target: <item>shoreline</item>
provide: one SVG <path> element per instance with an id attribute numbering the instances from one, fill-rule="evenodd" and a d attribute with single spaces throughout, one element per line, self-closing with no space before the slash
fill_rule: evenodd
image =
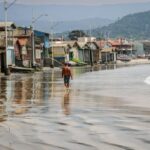
<path id="1" fill-rule="evenodd" d="M 123 61 L 117 60 L 116 64 L 119 65 L 127 65 L 125 64 L 130 65 L 134 65 L 138 64 L 136 65 L 141 64 L 150 64 L 150 60 L 146 59 L 133 59 L 129 61 Z"/>

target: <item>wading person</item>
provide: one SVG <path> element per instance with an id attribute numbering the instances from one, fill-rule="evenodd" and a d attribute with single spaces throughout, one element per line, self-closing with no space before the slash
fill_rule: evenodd
<path id="1" fill-rule="evenodd" d="M 72 75 L 70 67 L 71 66 L 67 63 L 65 63 L 63 68 L 62 69 L 62 76 L 64 79 L 64 85 L 68 90 L 70 86 L 70 77 L 72 80 Z"/>

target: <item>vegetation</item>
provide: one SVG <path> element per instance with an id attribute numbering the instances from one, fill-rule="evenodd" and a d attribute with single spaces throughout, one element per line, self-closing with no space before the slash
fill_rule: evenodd
<path id="1" fill-rule="evenodd" d="M 72 61 L 77 63 L 78 66 L 86 65 L 86 63 L 81 61 L 82 60 L 76 59 L 78 58 L 73 58 Z"/>
<path id="2" fill-rule="evenodd" d="M 79 30 L 74 30 L 70 32 L 68 36 L 70 40 L 76 40 L 80 37 L 88 36 L 83 32 L 85 31 Z"/>
<path id="3" fill-rule="evenodd" d="M 93 33 L 96 37 L 101 38 L 105 37 L 106 38 L 111 37 L 113 38 L 122 37 L 136 39 L 150 39 L 150 11 L 146 11 L 148 12 L 137 13 L 135 14 L 131 14 L 126 16 L 121 19 L 117 20 L 116 22 L 104 27 L 93 30 Z"/>

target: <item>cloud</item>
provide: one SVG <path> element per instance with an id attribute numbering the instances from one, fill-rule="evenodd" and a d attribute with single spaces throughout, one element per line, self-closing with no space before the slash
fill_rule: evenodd
<path id="1" fill-rule="evenodd" d="M 113 4 L 118 4 L 133 3 L 139 3 L 150 2 L 150 0 L 17 0 L 17 3 L 26 4 L 44 4 L 42 5 L 47 4 L 62 5 L 98 5 Z"/>

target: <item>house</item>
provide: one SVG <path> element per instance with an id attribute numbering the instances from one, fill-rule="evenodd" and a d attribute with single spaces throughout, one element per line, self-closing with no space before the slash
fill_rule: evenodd
<path id="1" fill-rule="evenodd" d="M 58 66 L 63 65 L 61 64 L 65 62 L 66 54 L 68 50 L 67 48 L 68 48 L 67 44 L 62 41 L 51 41 L 50 44 L 50 56 L 51 60 L 50 65 L 53 66 Z"/>
<path id="2" fill-rule="evenodd" d="M 84 47 L 86 43 L 87 42 L 80 42 L 78 41 L 74 43 L 74 48 L 77 49 L 76 54 L 75 52 L 74 58 L 77 59 L 82 62 L 85 62 L 85 52 Z"/>
<path id="3" fill-rule="evenodd" d="M 0 22 L 0 72 L 5 72 L 5 74 L 9 74 L 10 70 L 9 72 L 9 66 L 11 66 L 15 65 L 15 57 L 14 53 L 13 40 L 13 34 L 14 30 L 16 27 L 16 25 L 12 22 L 8 22 L 5 24 L 5 22 Z M 5 26 L 6 24 L 7 30 L 7 49 L 6 46 L 6 37 Z"/>
<path id="4" fill-rule="evenodd" d="M 78 38 L 78 41 L 77 41 L 80 48 L 79 55 L 80 59 L 86 63 L 92 65 L 95 63 L 98 63 L 99 61 L 100 55 L 100 51 L 99 47 L 96 42 L 96 38 L 94 37 L 82 37 Z"/>
<path id="5" fill-rule="evenodd" d="M 116 63 L 116 54 L 114 46 L 113 48 L 112 45 L 107 42 L 109 41 L 103 40 L 99 40 L 101 41 L 97 41 L 97 43 L 99 46 L 101 50 L 100 58 L 100 62 L 103 63 Z"/>
<path id="6" fill-rule="evenodd" d="M 80 42 L 92 42 L 96 41 L 96 37 L 79 37 L 77 41 Z"/>
<path id="7" fill-rule="evenodd" d="M 18 27 L 14 32 L 14 37 L 13 35 L 14 40 L 14 44 L 15 56 L 15 65 L 21 67 L 31 67 L 32 53 L 32 32 L 31 28 Z"/>
<path id="8" fill-rule="evenodd" d="M 18 27 L 15 31 L 14 36 L 15 44 L 14 42 L 15 52 L 16 62 L 16 66 L 27 67 L 31 67 L 36 64 L 38 64 L 41 66 L 45 65 L 46 61 L 46 58 L 49 58 L 49 34 L 44 32 L 35 30 L 34 33 L 34 45 L 33 44 L 33 32 L 31 28 Z M 33 49 L 33 45 L 34 47 Z"/>
<path id="9" fill-rule="evenodd" d="M 65 41 L 66 45 L 67 43 L 69 55 L 69 60 L 71 60 L 78 63 L 82 63 L 85 62 L 85 63 L 93 65 L 94 63 L 98 63 L 100 59 L 100 51 L 99 47 L 95 41 L 95 38 L 93 38 L 93 42 L 89 37 L 82 37 L 84 38 L 79 38 L 78 41 Z"/>
<path id="10" fill-rule="evenodd" d="M 85 46 L 86 42 L 72 41 L 64 41 L 65 44 L 67 44 L 66 55 L 67 60 L 66 58 L 65 61 L 69 61 L 72 65 L 85 65 L 84 60 L 84 51 L 83 47 Z M 69 57 L 68 55 L 69 53 Z"/>
<path id="11" fill-rule="evenodd" d="M 95 64 L 96 64 L 100 62 L 100 49 L 96 42 L 92 41 L 93 42 L 87 42 L 84 48 L 84 53 L 85 55 L 86 51 L 89 51 L 89 58 L 91 58 L 87 61 L 84 61 L 89 64 L 90 63 L 92 67 L 94 63 Z M 85 58 L 86 60 L 86 57 Z"/>
<path id="12" fill-rule="evenodd" d="M 137 51 L 136 52 L 136 54 L 135 54 L 137 58 L 144 58 L 145 56 L 144 45 L 142 41 L 134 41 L 133 46 L 133 50 Z"/>
<path id="13" fill-rule="evenodd" d="M 75 41 L 73 44 L 71 49 L 70 50 L 70 56 L 71 60 L 75 61 L 76 62 L 84 62 L 84 49 L 83 48 L 85 44 L 85 42 L 81 42 Z"/>
<path id="14" fill-rule="evenodd" d="M 36 30 L 34 31 L 35 45 L 35 62 L 43 66 L 47 66 L 48 65 L 47 63 L 48 59 L 50 62 L 49 50 L 50 46 L 49 41 L 49 33 L 44 32 Z"/>
<path id="15" fill-rule="evenodd" d="M 126 60 L 128 61 L 128 60 L 132 59 L 132 56 L 135 55 L 136 52 L 133 50 L 133 44 L 125 39 L 119 38 L 120 39 L 112 40 L 108 40 L 108 44 L 110 44 L 113 48 L 115 51 L 117 55 L 117 60 L 124 60 L 122 61 Z"/>
<path id="16" fill-rule="evenodd" d="M 149 58 L 150 56 L 150 41 L 143 41 L 143 45 L 145 56 Z"/>
<path id="17" fill-rule="evenodd" d="M 74 45 L 75 41 L 63 41 L 63 44 L 64 42 L 67 46 L 66 51 L 65 62 L 73 61 L 74 57 L 74 53 L 77 51 L 74 49 Z"/>

